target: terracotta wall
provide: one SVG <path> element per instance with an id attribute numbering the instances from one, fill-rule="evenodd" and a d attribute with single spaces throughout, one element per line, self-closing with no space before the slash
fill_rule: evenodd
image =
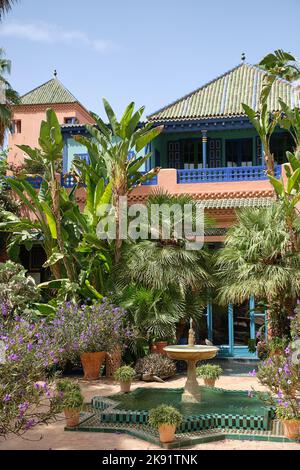
<path id="1" fill-rule="evenodd" d="M 26 106 L 18 106 L 14 108 L 13 120 L 21 120 L 21 133 L 10 134 L 8 145 L 10 150 L 9 151 L 8 160 L 10 164 L 16 166 L 16 167 L 21 166 L 24 160 L 23 152 L 15 146 L 17 145 L 29 145 L 37 148 L 41 122 L 45 119 L 45 115 L 47 108 L 51 107 L 56 111 L 59 122 L 63 124 L 66 117 L 76 117 L 80 124 L 94 123 L 93 119 L 84 108 L 77 103 L 73 104 L 48 105 Z"/>

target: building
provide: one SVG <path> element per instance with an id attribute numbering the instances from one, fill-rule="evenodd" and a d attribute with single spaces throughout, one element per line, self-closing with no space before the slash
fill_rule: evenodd
<path id="1" fill-rule="evenodd" d="M 195 198 L 201 201 L 206 211 L 215 221 L 215 226 L 206 232 L 206 241 L 214 250 L 222 246 L 227 229 L 235 222 L 235 209 L 246 207 L 268 207 L 274 199 L 274 192 L 266 175 L 262 144 L 255 130 L 244 113 L 241 103 L 246 103 L 257 111 L 263 78 L 265 72 L 255 66 L 243 63 L 217 78 L 150 115 L 148 119 L 155 125 L 164 125 L 164 131 L 152 144 L 152 156 L 147 168 L 160 167 L 160 173 L 148 184 L 137 188 L 129 195 L 129 202 L 144 202 L 154 188 L 161 188 L 173 194 L 189 193 Z M 217 304 L 212 295 L 208 302 L 205 319 L 198 326 L 199 338 L 208 338 L 220 347 L 220 357 L 254 358 L 254 354 L 249 353 L 248 346 L 249 340 L 255 339 L 257 329 L 267 322 L 265 312 L 260 312 L 255 309 L 255 299 L 251 298 L 243 305 L 230 305 L 226 308 Z M 78 134 L 86 134 L 85 127 L 79 122 L 69 122 L 62 118 L 62 131 L 65 143 L 63 162 L 64 173 L 69 170 L 75 155 L 88 158 L 86 149 L 76 142 L 73 137 Z M 278 111 L 278 99 L 282 98 L 290 107 L 300 107 L 300 90 L 285 80 L 277 79 L 273 86 L 269 101 L 269 110 Z M 281 129 L 277 129 L 273 136 L 271 144 L 276 162 L 276 175 L 280 177 L 285 159 L 285 151 L 293 149 L 293 142 L 289 134 Z M 66 186 L 72 186 L 72 177 L 66 180 Z M 84 199 L 84 193 L 78 196 Z M 25 108 L 32 105 L 24 104 Z M 28 94 L 24 101 L 28 101 Z"/>
<path id="2" fill-rule="evenodd" d="M 12 132 L 9 136 L 9 140 L 8 145 L 9 149 L 8 162 L 15 167 L 21 167 L 24 161 L 24 156 L 22 151 L 15 146 L 25 144 L 37 148 L 41 122 L 45 119 L 45 112 L 50 107 L 54 109 L 61 124 L 81 124 L 94 123 L 92 116 L 86 109 L 58 79 L 56 71 L 52 79 L 22 96 L 20 105 L 13 107 L 13 121 Z"/>

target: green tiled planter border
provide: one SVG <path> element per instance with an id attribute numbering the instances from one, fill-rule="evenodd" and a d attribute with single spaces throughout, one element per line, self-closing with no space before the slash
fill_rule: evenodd
<path id="1" fill-rule="evenodd" d="M 271 418 L 272 412 L 271 408 L 265 407 L 265 415 L 252 415 L 221 414 L 215 413 L 196 415 L 186 417 L 183 423 L 178 430 L 179 433 L 184 433 L 194 431 L 216 428 L 242 429 L 245 430 L 266 430 L 270 429 Z M 136 410 L 134 411 L 118 409 L 118 402 L 111 399 L 100 397 L 94 397 L 91 404 L 93 408 L 101 412 L 101 421 L 104 423 L 119 423 L 146 424 L 148 420 L 148 410 Z M 245 395 L 246 391 L 227 391 L 231 394 L 241 394 Z M 226 390 L 220 389 L 216 389 L 217 391 L 226 392 Z M 141 388 L 132 393 L 137 393 Z"/>

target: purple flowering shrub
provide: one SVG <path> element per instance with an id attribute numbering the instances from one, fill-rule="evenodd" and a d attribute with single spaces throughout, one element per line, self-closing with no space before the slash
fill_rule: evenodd
<path id="1" fill-rule="evenodd" d="M 0 263 L 0 323 L 9 321 L 14 315 L 23 314 L 29 311 L 28 306 L 35 302 L 38 302 L 40 298 L 40 293 L 38 288 L 35 283 L 34 279 L 29 276 L 26 276 L 26 270 L 20 265 L 9 261 L 5 263 Z"/>
<path id="2" fill-rule="evenodd" d="M 54 420 L 59 410 L 59 397 L 55 389 L 54 380 L 50 373 L 51 367 L 58 362 L 60 353 L 55 344 L 47 334 L 47 329 L 44 321 L 32 325 L 23 319 L 18 318 L 7 328 L 3 324 L 0 328 L 0 341 L 2 351 L 0 361 L 0 435 L 4 436 L 10 433 L 22 434 L 40 423 L 48 423 Z"/>
<path id="3" fill-rule="evenodd" d="M 277 416 L 281 419 L 300 419 L 300 402 L 299 398 L 300 386 L 300 366 L 299 362 L 293 360 L 293 353 L 291 347 L 287 346 L 283 354 L 274 355 L 263 362 L 258 368 L 257 377 L 261 384 L 266 386 L 269 390 L 269 397 L 271 401 L 276 407 Z"/>
<path id="4" fill-rule="evenodd" d="M 61 350 L 60 359 L 60 363 L 65 363 L 66 361 L 75 362 L 81 353 L 88 352 L 110 352 L 114 350 L 117 345 L 124 345 L 127 339 L 132 338 L 133 334 L 126 321 L 126 312 L 121 308 L 115 306 L 106 298 L 102 302 L 91 306 L 84 305 L 80 306 L 71 302 L 67 302 L 61 305 L 54 320 L 49 324 L 50 333 L 49 333 Z"/>

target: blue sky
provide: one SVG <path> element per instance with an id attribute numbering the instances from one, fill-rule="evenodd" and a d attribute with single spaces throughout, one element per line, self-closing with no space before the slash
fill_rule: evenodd
<path id="1" fill-rule="evenodd" d="M 102 96 L 106 97 L 119 114 L 131 99 L 139 105 L 145 105 L 148 114 L 191 91 L 240 63 L 241 52 L 245 52 L 249 63 L 256 63 L 267 53 L 277 48 L 282 48 L 300 57 L 299 28 L 300 0 L 152 0 L 148 1 L 138 0 L 21 0 L 0 24 L 0 43 L 13 63 L 11 83 L 22 94 L 51 78 L 54 68 L 58 68 L 58 77 L 87 108 L 102 114 Z"/>

